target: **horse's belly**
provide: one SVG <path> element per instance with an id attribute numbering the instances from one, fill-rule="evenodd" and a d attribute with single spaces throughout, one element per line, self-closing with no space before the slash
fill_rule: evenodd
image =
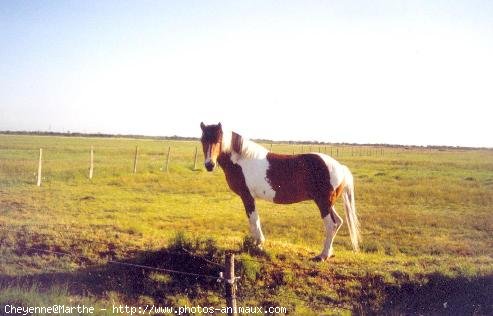
<path id="1" fill-rule="evenodd" d="M 291 185 L 285 185 L 275 188 L 276 193 L 273 202 L 279 204 L 290 204 L 308 200 L 311 198 L 306 190 L 303 190 L 303 186 L 297 184 Z"/>

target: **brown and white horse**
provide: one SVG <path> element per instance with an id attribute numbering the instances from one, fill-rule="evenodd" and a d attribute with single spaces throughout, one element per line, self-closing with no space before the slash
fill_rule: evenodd
<path id="1" fill-rule="evenodd" d="M 201 123 L 202 135 L 201 140 L 205 158 L 205 166 L 208 171 L 212 171 L 218 163 L 224 171 L 229 188 L 240 196 L 244 204 L 249 221 L 251 232 L 257 244 L 261 246 L 265 239 L 262 232 L 258 212 L 255 205 L 255 197 L 280 204 L 290 204 L 312 199 L 318 207 L 326 230 L 326 238 L 321 254 L 315 257 L 316 260 L 324 260 L 333 255 L 332 242 L 343 221 L 336 211 L 334 207 L 337 198 L 342 194 L 345 213 L 353 248 L 358 251 L 359 233 L 359 223 L 357 217 L 354 198 L 353 176 L 348 168 L 327 155 L 319 153 L 311 153 L 296 155 L 286 155 L 271 153 L 266 149 L 256 143 L 245 138 L 234 132 L 224 132 L 220 123 L 216 125 L 205 125 Z"/>

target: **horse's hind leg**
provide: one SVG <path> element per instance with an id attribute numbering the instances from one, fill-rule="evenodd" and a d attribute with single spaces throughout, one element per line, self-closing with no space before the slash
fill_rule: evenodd
<path id="1" fill-rule="evenodd" d="M 255 201 L 250 194 L 246 195 L 241 196 L 241 197 L 245 207 L 246 213 L 249 219 L 250 230 L 256 244 L 260 247 L 265 240 L 265 238 L 262 232 L 259 216 L 255 206 Z"/>
<path id="2" fill-rule="evenodd" d="M 323 248 L 321 254 L 315 257 L 314 260 L 321 261 L 325 260 L 333 255 L 333 240 L 337 233 L 343 222 L 342 218 L 338 215 L 333 205 L 331 206 L 325 203 L 317 203 L 320 209 L 324 224 L 326 232 L 325 233 L 325 240 Z"/>
<path id="3" fill-rule="evenodd" d="M 333 241 L 338 231 L 342 225 L 343 224 L 343 220 L 341 216 L 337 213 L 334 206 L 332 206 L 330 212 L 330 214 L 327 219 L 330 218 L 330 224 L 331 228 L 330 233 L 331 231 L 331 236 L 329 236 L 328 232 L 327 235 L 326 239 L 330 239 L 330 241 L 326 240 L 324 247 L 324 251 L 328 244 L 329 251 L 328 252 L 328 257 L 332 257 L 333 255 Z M 324 219 L 324 223 L 325 225 L 325 221 Z M 327 227 L 327 223 L 325 226 Z"/>

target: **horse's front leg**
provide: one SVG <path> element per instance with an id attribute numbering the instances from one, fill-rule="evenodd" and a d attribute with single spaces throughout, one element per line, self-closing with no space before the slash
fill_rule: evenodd
<path id="1" fill-rule="evenodd" d="M 259 216 L 257 211 L 255 207 L 255 201 L 253 197 L 249 193 L 241 196 L 242 200 L 244 204 L 247 216 L 249 220 L 249 224 L 251 233 L 255 241 L 256 245 L 260 248 L 265 240 L 265 238 L 262 232 Z"/>

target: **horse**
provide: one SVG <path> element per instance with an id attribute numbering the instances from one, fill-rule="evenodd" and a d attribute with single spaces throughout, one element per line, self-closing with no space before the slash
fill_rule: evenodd
<path id="1" fill-rule="evenodd" d="M 214 125 L 205 125 L 202 121 L 200 125 L 202 132 L 201 141 L 205 159 L 204 164 L 207 171 L 212 172 L 218 164 L 223 169 L 229 188 L 240 197 L 244 205 L 248 219 L 251 233 L 256 245 L 260 248 L 265 240 L 261 227 L 259 215 L 255 203 L 256 198 L 262 199 L 279 204 L 290 204 L 313 199 L 318 208 L 325 227 L 325 239 L 321 253 L 312 259 L 319 261 L 324 261 L 334 255 L 333 248 L 333 240 L 343 223 L 341 216 L 336 212 L 334 205 L 338 197 L 342 195 L 346 221 L 349 229 L 351 242 L 355 251 L 359 250 L 358 244 L 360 240 L 359 223 L 356 212 L 354 192 L 354 180 L 349 168 L 327 155 L 320 153 L 310 153 L 291 155 L 272 153 L 260 145 L 232 131 L 223 131 L 221 123 Z"/>

